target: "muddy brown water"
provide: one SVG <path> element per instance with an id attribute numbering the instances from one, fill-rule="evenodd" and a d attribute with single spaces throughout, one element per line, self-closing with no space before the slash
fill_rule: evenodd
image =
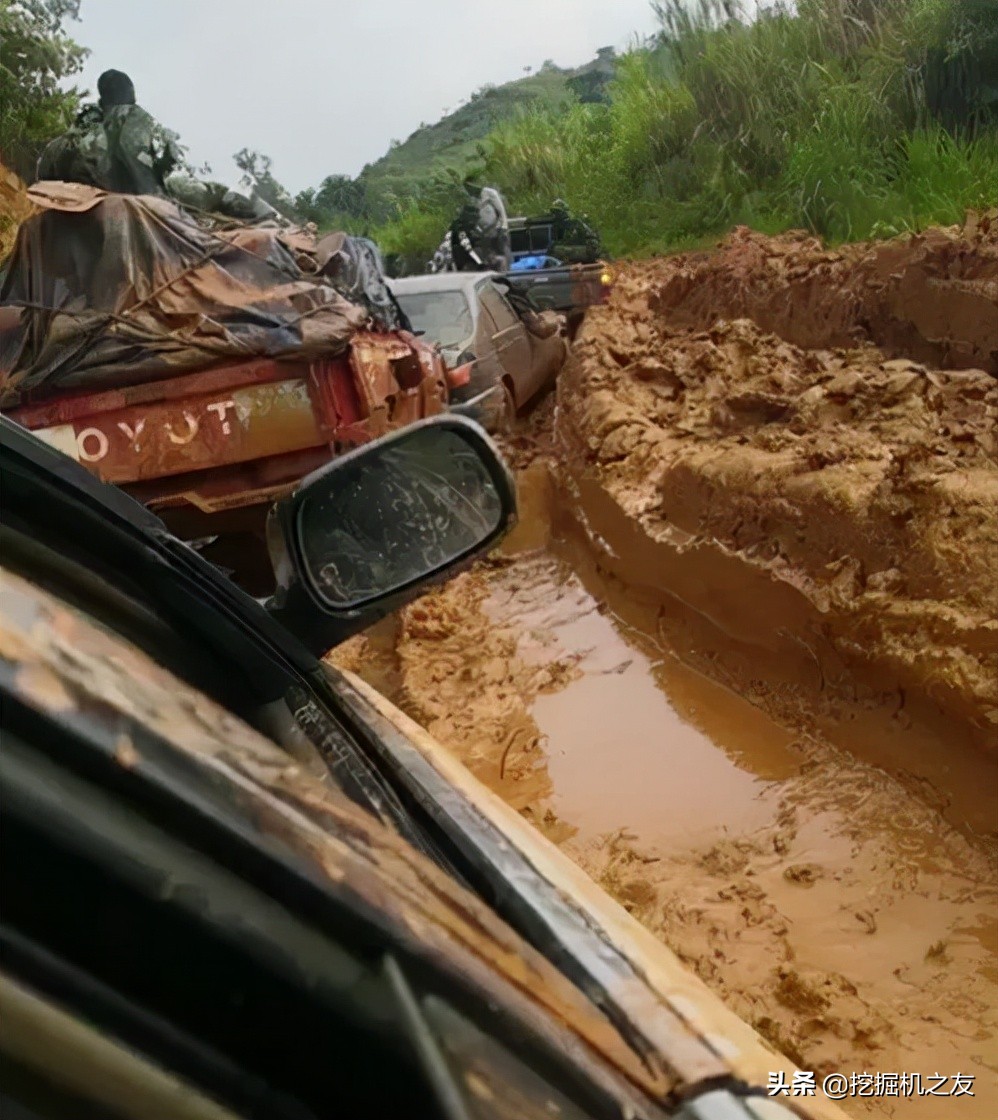
<path id="1" fill-rule="evenodd" d="M 625 581 L 605 563 L 606 549 L 578 520 L 577 501 L 557 488 L 546 445 L 536 455 L 527 439 L 518 456 L 521 521 L 498 555 L 431 593 L 336 655 L 388 695 L 555 842 L 708 984 L 736 1013 L 803 1068 L 818 1074 L 920 1075 L 929 1086 L 933 1075 L 972 1077 L 973 1096 L 860 1096 L 841 1102 L 849 1114 L 933 1120 L 998 1116 L 998 877 L 994 841 L 977 827 L 994 815 L 993 768 L 955 770 L 951 741 L 937 724 L 883 719 L 878 709 L 807 721 L 748 688 L 754 668 L 732 681 L 723 675 L 726 635 L 705 631 L 681 603 L 670 607 L 659 586 Z M 941 758 L 936 784 L 879 761 L 906 755 Z M 764 686 L 773 666 L 762 656 L 753 676 Z"/>
<path id="2" fill-rule="evenodd" d="M 578 529 L 567 517 L 543 463 L 520 473 L 522 522 L 505 550 L 508 562 L 491 573 L 484 609 L 492 625 L 513 640 L 516 657 L 527 666 L 560 665 L 555 684 L 527 697 L 550 790 L 530 811 L 564 826 L 563 845 L 612 894 L 671 946 L 747 1020 L 804 1067 L 822 1073 L 905 1073 L 974 1075 L 974 1095 L 948 1101 L 930 1095 L 843 1101 L 851 1113 L 909 1117 L 998 1116 L 998 900 L 993 843 L 947 821 L 934 803 L 835 743 L 777 722 L 747 700 L 688 665 L 663 637 L 659 606 L 602 571 Z M 924 729 L 911 727 L 912 749 L 923 749 Z"/>
<path id="3" fill-rule="evenodd" d="M 576 574 L 562 551 L 536 557 L 522 582 L 497 586 L 487 606 L 497 624 L 518 629 L 518 654 L 527 661 L 548 661 L 553 653 L 569 658 L 579 675 L 558 691 L 538 696 L 530 709 L 544 740 L 544 752 L 553 787 L 552 805 L 558 816 L 591 837 L 628 825 L 640 829 L 645 840 L 681 845 L 753 829 L 770 817 L 772 784 L 796 771 L 796 756 L 787 748 L 791 736 L 750 704 L 653 647 L 640 633 L 603 608 L 603 601 Z"/>
<path id="4" fill-rule="evenodd" d="M 996 393 L 991 362 L 998 228 L 987 216 L 956 229 L 838 252 L 791 234 L 781 240 L 736 230 L 716 253 L 621 264 L 610 304 L 592 311 L 552 394 L 502 438 L 506 460 L 519 471 L 521 522 L 500 553 L 434 591 L 336 656 L 385 692 L 606 889 L 760 1034 L 805 1070 L 858 1076 L 855 1095 L 841 1102 L 848 1113 L 933 1120 L 998 1116 L 998 765 L 995 622 Z"/>

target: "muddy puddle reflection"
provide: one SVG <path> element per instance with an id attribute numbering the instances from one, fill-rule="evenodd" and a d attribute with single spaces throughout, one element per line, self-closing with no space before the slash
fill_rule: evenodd
<path id="1" fill-rule="evenodd" d="M 774 783 L 795 773 L 800 761 L 789 747 L 790 735 L 750 704 L 648 645 L 636 631 L 627 631 L 585 586 L 563 557 L 549 553 L 536 556 L 499 582 L 485 607 L 497 622 L 519 633 L 517 652 L 527 663 L 568 662 L 573 669 L 564 688 L 536 698 L 531 713 L 539 728 L 553 790 L 552 809 L 588 839 L 626 827 L 653 845 L 700 844 L 718 837 L 743 835 L 770 820 L 775 810 Z"/>
<path id="2" fill-rule="evenodd" d="M 976 1097 L 961 1103 L 960 1114 L 980 1120 L 998 1111 L 996 1021 L 998 1017 L 998 902 L 993 845 L 952 828 L 930 796 L 920 798 L 894 777 L 811 733 L 782 726 L 744 698 L 689 666 L 663 636 L 658 603 L 604 572 L 571 524 L 550 528 L 558 506 L 540 463 L 520 475 L 522 523 L 487 576 L 488 592 L 480 607 L 532 679 L 550 683 L 523 691 L 524 714 L 537 726 L 536 750 L 546 777 L 527 816 L 565 825 L 558 842 L 609 892 L 674 950 L 747 1021 L 804 1068 L 827 1072 L 951 1069 L 976 1076 Z M 938 1101 L 911 1099 L 879 1110 L 882 1115 L 935 1120 Z M 495 787 L 522 811 L 525 799 L 500 772 Z M 853 1101 L 847 1112 L 864 1116 L 873 1105 Z"/>

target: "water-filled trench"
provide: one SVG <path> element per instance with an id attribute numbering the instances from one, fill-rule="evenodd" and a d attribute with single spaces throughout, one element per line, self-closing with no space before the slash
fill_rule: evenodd
<path id="1" fill-rule="evenodd" d="M 775 716 L 707 670 L 677 638 L 689 635 L 658 597 L 607 572 L 547 461 L 536 461 L 520 472 L 521 523 L 498 556 L 415 604 L 343 654 L 343 663 L 358 669 L 463 758 L 475 773 L 542 829 L 673 950 L 737 1012 L 802 1067 L 816 1072 L 973 1074 L 975 1097 L 961 1100 L 959 1116 L 990 1117 L 998 1107 L 995 1072 L 998 916 L 994 847 L 968 820 L 952 821 L 953 799 L 919 781 L 891 774 L 861 758 L 863 731 L 850 723 L 837 744 L 818 727 Z M 854 1114 L 942 1117 L 952 1105 L 914 1097 L 844 1101 Z M 890 732 L 917 753 L 931 744 L 931 730 L 912 725 Z"/>

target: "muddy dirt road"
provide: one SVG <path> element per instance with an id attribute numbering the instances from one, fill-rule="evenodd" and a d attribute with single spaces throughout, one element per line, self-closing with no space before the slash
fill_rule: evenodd
<path id="1" fill-rule="evenodd" d="M 611 306 L 591 316 L 557 389 L 506 441 L 521 488 L 522 523 L 500 553 L 339 651 L 336 659 L 361 673 L 458 754 L 474 772 L 567 851 L 749 1022 L 802 1067 L 820 1072 L 972 1074 L 974 1097 L 861 1097 L 841 1102 L 851 1114 L 941 1119 L 998 1116 L 998 623 L 998 229 L 985 223 L 910 241 L 831 254 L 805 239 L 735 234 L 720 251 L 626 267 Z"/>

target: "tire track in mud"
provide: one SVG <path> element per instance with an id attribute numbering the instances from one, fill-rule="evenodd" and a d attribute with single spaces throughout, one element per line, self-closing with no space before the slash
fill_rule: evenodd
<path id="1" fill-rule="evenodd" d="M 823 1072 L 974 1073 L 976 1097 L 960 1101 L 959 1115 L 981 1120 L 998 1113 L 998 899 L 994 804 L 987 736 L 990 576 L 985 498 L 996 477 L 988 425 L 991 384 L 975 371 L 951 375 L 887 361 L 867 343 L 854 352 L 805 352 L 748 324 L 693 324 L 675 332 L 653 321 L 675 263 L 626 271 L 612 307 L 592 317 L 554 400 L 549 397 L 505 442 L 521 478 L 521 525 L 501 552 L 337 652 L 337 659 L 372 681 L 553 840 L 669 946 L 741 1016 L 803 1068 Z M 793 490 L 803 456 L 809 483 L 827 467 L 877 476 L 850 506 L 825 506 Z M 958 1113 L 937 1098 L 846 1100 L 847 1112 L 931 1119 Z M 934 668 L 923 696 L 918 641 Z M 876 612 L 901 621 L 887 642 Z M 948 511 L 935 528 L 940 477 Z M 899 571 L 876 579 L 893 549 Z M 915 499 L 927 490 L 936 495 L 926 514 Z"/>

